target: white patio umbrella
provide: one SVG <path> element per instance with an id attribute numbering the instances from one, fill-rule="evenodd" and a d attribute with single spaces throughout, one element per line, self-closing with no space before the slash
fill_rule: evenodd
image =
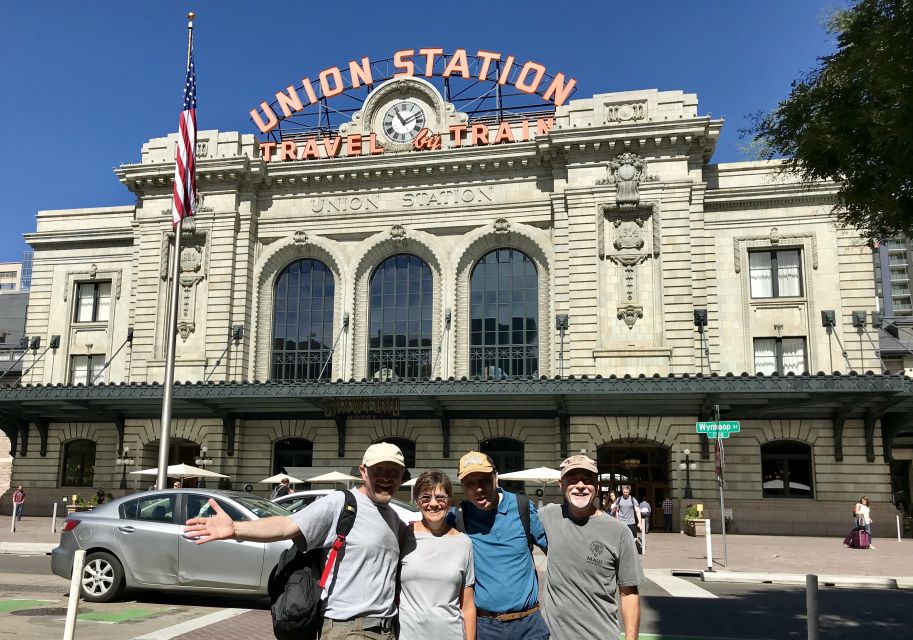
<path id="1" fill-rule="evenodd" d="M 498 474 L 498 479 L 540 483 L 544 492 L 545 484 L 557 484 L 560 479 L 560 471 L 546 467 L 538 467 L 519 471 Z M 542 500 L 540 496 L 537 507 L 542 508 Z"/>
<path id="2" fill-rule="evenodd" d="M 181 464 L 169 465 L 166 470 L 166 476 L 176 478 L 182 480 L 189 478 L 226 478 L 230 476 L 203 469 L 182 463 Z M 147 469 L 130 472 L 133 475 L 145 475 L 158 476 L 158 468 Z"/>
<path id="3" fill-rule="evenodd" d="M 307 482 L 316 483 L 349 483 L 359 481 L 362 479 L 348 474 L 341 473 L 337 471 L 333 471 L 331 472 L 313 477 L 307 479 Z"/>
<path id="4" fill-rule="evenodd" d="M 288 479 L 290 484 L 300 484 L 304 482 L 304 481 L 284 473 L 280 473 L 259 481 L 259 483 L 276 484 L 281 483 L 284 479 Z"/>

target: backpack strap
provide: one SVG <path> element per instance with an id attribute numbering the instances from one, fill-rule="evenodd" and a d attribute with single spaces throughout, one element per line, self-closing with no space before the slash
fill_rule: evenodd
<path id="1" fill-rule="evenodd" d="M 466 532 L 463 509 L 459 503 L 455 508 L 454 512 L 448 515 L 448 523 L 459 532 L 464 533 Z"/>
<path id="2" fill-rule="evenodd" d="M 357 504 L 354 495 L 349 490 L 342 490 L 344 494 L 344 503 L 337 522 L 336 539 L 330 549 L 324 569 L 320 579 L 319 585 L 321 589 L 324 589 L 335 564 L 339 552 L 345 544 L 347 536 L 351 530 L 357 514 Z"/>
<path id="3" fill-rule="evenodd" d="M 530 529 L 530 515 L 529 496 L 524 492 L 517 492 L 517 501 L 520 518 L 524 531 L 529 549 L 532 551 L 534 544 Z"/>

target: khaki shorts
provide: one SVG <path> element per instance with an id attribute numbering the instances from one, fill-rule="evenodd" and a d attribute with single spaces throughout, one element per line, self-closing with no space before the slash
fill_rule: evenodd
<path id="1" fill-rule="evenodd" d="M 320 635 L 320 640 L 394 640 L 395 636 L 393 628 L 392 619 L 388 619 L 390 623 L 379 624 L 380 618 L 358 618 L 347 621 L 337 621 L 325 618 Z"/>

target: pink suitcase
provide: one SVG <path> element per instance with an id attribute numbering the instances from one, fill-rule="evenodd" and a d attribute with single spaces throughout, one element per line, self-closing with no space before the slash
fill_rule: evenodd
<path id="1" fill-rule="evenodd" d="M 864 529 L 858 528 L 854 528 L 845 539 L 843 543 L 851 548 L 858 549 L 868 549 L 870 546 L 870 534 Z"/>

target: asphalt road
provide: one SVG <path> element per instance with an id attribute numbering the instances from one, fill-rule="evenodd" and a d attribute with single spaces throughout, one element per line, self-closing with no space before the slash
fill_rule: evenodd
<path id="1" fill-rule="evenodd" d="M 774 640 L 806 638 L 805 593 L 802 588 L 763 584 L 702 583 L 698 578 L 680 578 L 649 572 L 647 582 L 641 587 L 642 609 L 641 639 L 646 640 Z M 156 632 L 163 638 L 169 636 L 161 631 L 225 609 L 264 609 L 267 603 L 219 597 L 138 592 L 128 594 L 129 601 L 104 604 L 81 603 L 77 634 L 100 640 L 128 640 Z M 50 574 L 48 557 L 0 556 L 0 640 L 36 640 L 59 636 L 67 602 L 68 582 Z M 913 637 L 910 625 L 910 610 L 913 605 L 913 592 L 900 590 L 821 588 L 820 593 L 820 637 L 837 640 L 864 637 L 899 639 Z M 249 640 L 269 640 L 272 636 L 267 626 L 262 637 Z"/>

